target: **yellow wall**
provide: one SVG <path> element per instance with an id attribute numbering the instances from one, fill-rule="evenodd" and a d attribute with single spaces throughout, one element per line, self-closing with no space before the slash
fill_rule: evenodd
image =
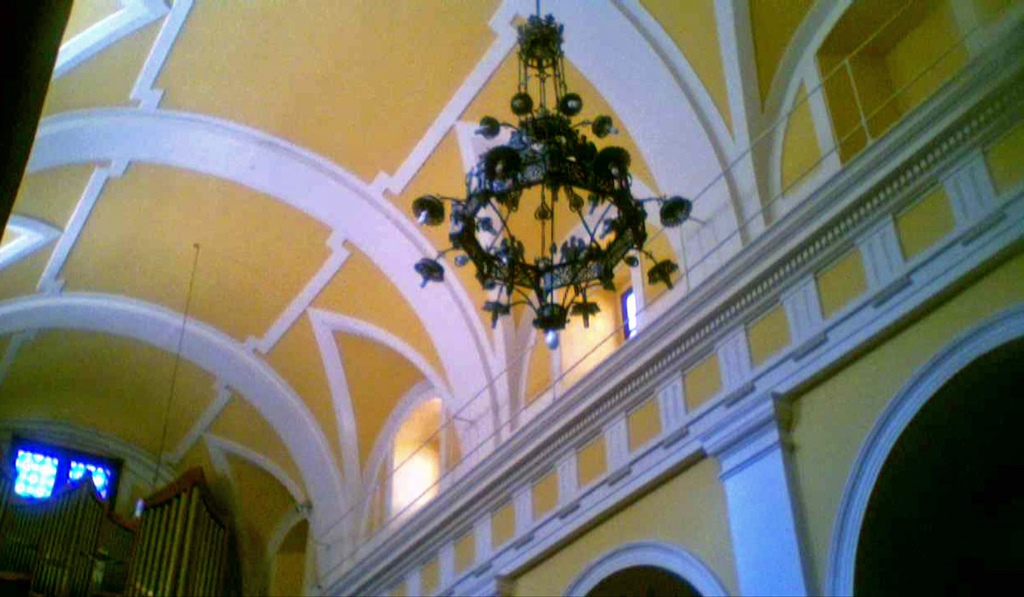
<path id="1" fill-rule="evenodd" d="M 990 147 L 986 152 L 985 156 L 988 167 L 996 192 L 1001 195 L 1009 191 L 1024 178 L 1024 124 L 1020 124 Z"/>
<path id="2" fill-rule="evenodd" d="M 515 513 L 513 501 L 509 501 L 492 514 L 492 547 L 496 549 L 502 546 L 514 537 L 515 527 Z"/>
<path id="3" fill-rule="evenodd" d="M 717 354 L 712 352 L 684 374 L 684 392 L 687 408 L 691 412 L 699 407 L 718 392 L 721 388 L 721 377 Z"/>
<path id="4" fill-rule="evenodd" d="M 433 594 L 437 590 L 440 583 L 440 572 L 438 559 L 436 557 L 424 565 L 421 569 L 421 592 L 425 595 Z"/>
<path id="5" fill-rule="evenodd" d="M 854 459 L 882 409 L 903 386 L 912 373 L 959 334 L 986 317 L 1024 301 L 1024 256 L 1018 255 L 884 343 L 870 350 L 820 383 L 802 392 L 795 401 L 794 451 L 797 493 L 807 520 L 812 561 L 819 580 L 825 580 L 828 552 L 836 511 Z"/>
<path id="6" fill-rule="evenodd" d="M 273 582 L 270 588 L 270 594 L 283 597 L 303 594 L 303 587 L 308 529 L 308 522 L 302 521 L 289 531 L 278 550 L 274 560 L 274 571 Z"/>
<path id="7" fill-rule="evenodd" d="M 551 368 L 552 357 L 551 352 L 543 341 L 543 337 L 539 332 L 535 332 L 535 341 L 530 353 L 524 397 L 527 405 L 531 403 L 543 394 L 552 383 Z M 532 315 L 528 313 L 524 316 L 530 317 Z"/>
<path id="8" fill-rule="evenodd" d="M 862 294 L 867 290 L 866 276 L 862 259 L 858 249 L 853 248 L 837 261 L 818 274 L 816 280 L 823 316 L 826 320 Z"/>
<path id="9" fill-rule="evenodd" d="M 466 571 L 475 563 L 476 554 L 475 533 L 471 528 L 461 536 L 455 543 L 455 549 L 454 570 L 456 574 Z"/>
<path id="10" fill-rule="evenodd" d="M 772 308 L 749 326 L 747 333 L 753 367 L 759 366 L 788 346 L 791 341 L 788 323 L 784 307 L 780 304 Z"/>
<path id="11" fill-rule="evenodd" d="M 939 186 L 897 216 L 895 220 L 900 245 L 905 259 L 909 260 L 925 251 L 954 230 L 955 222 L 948 196 L 943 187 Z"/>
<path id="12" fill-rule="evenodd" d="M 662 425 L 660 417 L 660 408 L 657 396 L 649 399 L 640 406 L 629 413 L 627 417 L 628 440 L 630 452 L 635 451 L 645 445 L 661 433 Z"/>
<path id="13" fill-rule="evenodd" d="M 558 500 L 558 475 L 557 471 L 551 471 L 533 485 L 531 495 L 534 520 L 539 520 L 556 508 Z"/>
<path id="14" fill-rule="evenodd" d="M 582 488 L 587 486 L 600 477 L 607 471 L 607 460 L 604 436 L 602 435 L 582 447 L 577 453 L 577 467 L 578 485 Z"/>
<path id="15" fill-rule="evenodd" d="M 570 583 L 593 561 L 617 546 L 634 541 L 662 541 L 682 546 L 696 555 L 716 574 L 731 593 L 738 591 L 724 491 L 717 477 L 718 468 L 714 461 L 706 459 L 668 481 L 571 542 L 516 578 L 514 591 L 516 595 L 562 595 Z"/>

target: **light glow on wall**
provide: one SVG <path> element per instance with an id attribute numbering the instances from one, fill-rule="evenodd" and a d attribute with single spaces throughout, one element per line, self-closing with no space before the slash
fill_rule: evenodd
<path id="1" fill-rule="evenodd" d="M 437 482 L 439 478 L 440 471 L 438 454 L 430 450 L 422 449 L 412 455 L 394 471 L 392 490 L 392 506 L 394 512 L 415 511 L 432 499 L 437 493 Z"/>
<path id="2" fill-rule="evenodd" d="M 36 499 L 45 499 L 51 495 L 56 481 L 59 462 L 57 458 L 24 450 L 18 450 L 15 466 L 17 471 L 17 476 L 15 482 L 15 493 L 21 496 Z"/>
<path id="3" fill-rule="evenodd" d="M 626 340 L 633 336 L 637 329 L 637 303 L 635 293 L 631 287 L 622 295 L 622 315 L 624 323 L 624 329 Z"/>

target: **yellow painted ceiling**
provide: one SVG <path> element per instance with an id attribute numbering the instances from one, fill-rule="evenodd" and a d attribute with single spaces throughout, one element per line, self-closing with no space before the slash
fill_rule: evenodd
<path id="1" fill-rule="evenodd" d="M 39 332 L 35 339 L 23 344 L 10 370 L 0 386 L 0 419 L 38 418 L 72 423 L 114 435 L 156 455 L 160 448 L 166 415 L 167 427 L 166 451 L 172 450 L 215 396 L 212 377 L 188 362 L 180 361 L 175 378 L 175 355 L 130 339 L 95 333 L 59 330 Z M 174 394 L 170 397 L 172 378 L 174 378 Z M 172 408 L 167 408 L 169 396 Z"/>
<path id="2" fill-rule="evenodd" d="M 65 227 L 95 167 L 92 163 L 52 169 L 26 175 L 23 179 L 12 212 L 17 214 L 35 218 L 61 229 Z"/>
<path id="3" fill-rule="evenodd" d="M 291 479 L 301 486 L 303 481 L 298 469 L 284 444 L 271 427 L 252 405 L 237 395 L 233 395 L 228 404 L 210 427 L 209 432 L 214 435 L 241 445 L 265 456 L 286 472 Z"/>
<path id="4" fill-rule="evenodd" d="M 239 340 L 262 336 L 328 257 L 328 230 L 316 221 L 291 207 L 231 182 L 181 170 L 145 164 L 133 164 L 122 178 L 109 181 L 64 269 L 68 290 L 96 291 L 131 296 L 184 313 L 188 300 L 194 260 L 197 264 L 189 315 L 215 326 Z M 200 245 L 197 262 L 194 242 Z"/>
<path id="5" fill-rule="evenodd" d="M 731 130 L 731 115 L 728 98 L 728 89 L 726 84 L 714 5 L 714 0 L 643 0 L 642 4 L 661 25 L 673 40 L 703 83 L 727 126 Z"/>
<path id="6" fill-rule="evenodd" d="M 423 376 L 417 368 L 390 349 L 372 341 L 348 334 L 336 334 L 335 337 L 341 354 L 358 431 L 360 461 L 364 467 L 384 424 L 398 402 L 415 384 L 423 380 Z"/>
<path id="7" fill-rule="evenodd" d="M 0 300 L 5 300 L 33 294 L 52 251 L 52 244 L 37 251 L 0 271 Z"/>
<path id="8" fill-rule="evenodd" d="M 394 172 L 492 42 L 494 36 L 487 23 L 498 5 L 495 0 L 391 2 L 362 0 L 346 2 L 255 2 L 242 5 L 229 2 L 197 2 L 158 82 L 167 92 L 164 107 L 207 113 L 245 123 L 285 138 L 328 157 L 369 182 L 381 171 Z"/>
<path id="9" fill-rule="evenodd" d="M 159 30 L 159 22 L 153 23 L 129 35 L 56 80 L 51 81 L 42 112 L 43 117 L 68 111 L 109 106 L 130 106 L 129 95 Z"/>
<path id="10" fill-rule="evenodd" d="M 306 316 L 299 318 L 267 356 L 266 361 L 283 377 L 302 399 L 306 406 L 317 421 L 332 451 L 338 466 L 342 461 L 342 447 L 339 440 L 338 427 L 333 400 L 327 378 L 321 363 L 321 356 L 314 335 L 312 325 Z"/>
<path id="11" fill-rule="evenodd" d="M 792 38 L 800 24 L 812 5 L 812 0 L 750 0 L 750 19 L 753 37 L 761 101 L 768 96 L 773 77 Z"/>

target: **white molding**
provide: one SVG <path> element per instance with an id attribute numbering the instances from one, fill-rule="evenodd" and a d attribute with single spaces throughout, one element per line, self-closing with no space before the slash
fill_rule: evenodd
<path id="1" fill-rule="evenodd" d="M 854 587 L 854 571 L 859 538 L 865 514 L 874 486 L 890 452 L 910 422 L 926 403 L 954 376 L 978 358 L 1002 345 L 1024 336 L 1024 306 L 1018 305 L 988 318 L 955 338 L 917 370 L 888 404 L 867 436 L 851 469 L 836 515 L 829 549 L 826 591 L 828 595 L 852 595 Z"/>
<path id="2" fill-rule="evenodd" d="M 339 271 L 350 255 L 349 251 L 344 247 L 344 240 L 338 233 L 334 233 L 328 238 L 327 245 L 331 250 L 331 254 L 317 272 L 282 312 L 268 330 L 264 336 L 258 339 L 251 337 L 246 340 L 246 346 L 265 354 L 269 353 L 318 296 Z"/>
<path id="3" fill-rule="evenodd" d="M 40 125 L 26 171 L 31 173 L 67 164 L 121 160 L 169 165 L 235 182 L 281 201 L 313 217 L 359 248 L 393 283 L 418 316 L 438 352 L 449 378 L 460 379 L 458 401 L 469 401 L 479 388 L 487 388 L 492 355 L 486 333 L 462 286 L 455 282 L 423 288 L 411 265 L 421 257 L 435 252 L 430 242 L 394 204 L 373 193 L 360 180 L 323 157 L 255 129 L 209 116 L 160 110 L 150 111 L 119 108 L 104 108 L 65 113 L 45 118 Z"/>
<path id="4" fill-rule="evenodd" d="M 965 165 L 942 179 L 943 186 L 949 198 L 957 228 L 962 228 L 971 224 L 987 215 L 996 205 L 995 192 L 983 153 L 979 151 L 975 151 Z"/>
<path id="5" fill-rule="evenodd" d="M 439 588 L 447 587 L 451 583 L 454 578 L 454 566 L 455 562 L 454 543 L 448 542 L 441 550 L 438 556 L 439 578 Z"/>
<path id="6" fill-rule="evenodd" d="M 793 345 L 798 347 L 811 338 L 823 327 L 824 323 L 815 277 L 811 274 L 806 276 L 781 296 L 781 301 L 786 313 L 786 317 Z"/>
<path id="7" fill-rule="evenodd" d="M 99 21 L 61 45 L 51 79 L 56 79 L 66 74 L 76 67 L 117 42 L 167 14 L 170 9 L 160 0 L 121 0 L 123 8 Z M 190 4 L 192 0 L 178 0 Z"/>
<path id="8" fill-rule="evenodd" d="M 659 413 L 663 432 L 671 433 L 682 425 L 686 414 L 683 380 L 681 376 L 677 376 L 659 389 L 657 395 L 659 406 Z"/>
<path id="9" fill-rule="evenodd" d="M 700 558 L 682 546 L 667 543 L 651 541 L 644 541 L 626 544 L 616 547 L 602 555 L 588 565 L 570 584 L 564 594 L 568 596 L 586 595 L 603 580 L 620 571 L 636 566 L 653 566 L 672 573 L 686 581 L 700 594 L 708 597 L 717 596 L 727 596 L 728 592 L 720 579 Z"/>
<path id="10" fill-rule="evenodd" d="M 184 330 L 181 354 L 184 359 L 198 366 L 234 389 L 254 407 L 280 437 L 303 476 L 303 482 L 317 509 L 313 518 L 313 530 L 321 537 L 332 521 L 340 518 L 349 498 L 344 491 L 339 470 L 334 466 L 330 449 L 314 418 L 300 397 L 269 365 L 245 351 L 242 345 L 204 323 L 190 319 Z M 99 294 L 64 293 L 58 296 L 38 295 L 0 302 L 0 334 L 40 329 L 71 329 L 92 331 L 131 338 L 171 353 L 177 353 L 179 336 L 182 332 L 183 314 L 138 300 Z"/>
<path id="11" fill-rule="evenodd" d="M 175 463 L 180 462 L 187 453 L 206 432 L 228 404 L 232 396 L 231 388 L 219 381 L 214 384 L 213 388 L 216 392 L 216 396 L 169 455 L 169 459 Z"/>
<path id="12" fill-rule="evenodd" d="M 731 392 L 741 387 L 751 375 L 752 363 L 747 340 L 745 326 L 740 326 L 720 342 L 716 348 L 717 357 L 720 364 L 722 391 Z"/>
<path id="13" fill-rule="evenodd" d="M 358 458 L 359 452 L 355 415 L 341 353 L 334 335 L 338 331 L 378 343 L 396 352 L 416 367 L 433 386 L 449 411 L 454 412 L 458 409 L 452 402 L 452 396 L 446 382 L 421 354 L 400 338 L 381 328 L 349 316 L 310 307 L 306 312 L 311 322 L 331 391 L 338 425 L 346 478 L 353 495 L 359 495 L 362 475 Z"/>
<path id="14" fill-rule="evenodd" d="M 284 513 L 275 525 L 267 542 L 266 556 L 267 560 L 265 566 L 268 573 L 267 582 L 268 591 L 274 585 L 276 574 L 276 564 L 277 554 L 283 541 L 295 526 L 303 521 L 308 521 L 309 509 L 308 505 L 298 504 L 292 509 Z M 307 557 L 306 566 L 310 563 Z M 309 548 L 307 537 L 307 553 Z M 303 592 L 308 594 L 308 588 Z M 304 576 L 307 574 L 304 569 Z M 311 537 L 312 533 L 307 534 Z"/>
<path id="15" fill-rule="evenodd" d="M 722 115 L 701 79 L 673 39 L 667 34 L 661 25 L 643 6 L 638 0 L 611 0 L 642 34 L 651 48 L 666 65 L 686 99 L 692 106 L 695 114 L 702 124 L 710 140 L 716 144 L 718 152 L 723 155 L 732 155 L 735 151 L 732 135 Z"/>
<path id="16" fill-rule="evenodd" d="M 129 97 L 139 103 L 139 108 L 145 110 L 156 110 L 163 95 L 163 90 L 154 89 L 156 80 L 181 32 L 193 5 L 193 0 L 174 0 L 170 12 L 163 25 L 138 76 Z M 146 2 L 163 4 L 162 0 L 140 0 Z"/>
<path id="17" fill-rule="evenodd" d="M 58 277 L 88 220 L 95 205 L 102 194 L 107 182 L 115 174 L 111 171 L 116 167 L 112 164 L 108 167 L 99 167 L 95 168 L 82 192 L 82 194 L 41 275 L 37 287 L 37 291 L 49 293 L 58 292 L 62 289 L 64 283 Z"/>
<path id="18" fill-rule="evenodd" d="M 894 221 L 891 216 L 887 216 L 869 231 L 858 239 L 857 244 L 863 262 L 869 291 L 877 291 L 883 289 L 895 280 L 904 269 L 904 262 Z"/>
<path id="19" fill-rule="evenodd" d="M 492 523 L 491 519 L 492 513 L 488 511 L 476 521 L 473 526 L 475 549 L 474 565 L 479 562 L 488 560 L 493 552 Z"/>
<path id="20" fill-rule="evenodd" d="M 412 596 L 418 596 L 422 594 L 421 585 L 421 580 L 420 567 L 417 566 L 411 569 L 405 580 L 406 586 L 406 594 Z"/>
<path id="21" fill-rule="evenodd" d="M 560 459 L 556 465 L 558 484 L 558 506 L 561 508 L 569 505 L 574 501 L 580 489 L 578 478 L 578 465 L 577 456 L 575 451 L 571 451 Z"/>
<path id="22" fill-rule="evenodd" d="M 603 430 L 608 472 L 613 475 L 629 462 L 628 424 L 625 412 L 620 414 Z"/>
<path id="23" fill-rule="evenodd" d="M 406 159 L 393 174 L 379 173 L 370 185 L 372 191 L 379 194 L 387 191 L 397 195 L 401 193 L 434 152 L 445 136 L 483 88 L 485 87 L 506 57 L 516 45 L 516 31 L 512 25 L 512 21 L 517 11 L 517 3 L 513 0 L 504 0 L 488 24 L 497 36 L 490 47 L 435 119 L 423 136 Z"/>
<path id="24" fill-rule="evenodd" d="M 777 402 L 773 395 L 763 395 L 727 412 L 722 423 L 703 437 L 705 450 L 719 461 L 721 468 L 720 478 L 725 490 L 736 569 L 741 593 L 747 595 L 807 595 L 811 592 L 807 579 L 808 560 L 797 517 L 797 503 L 790 485 L 790 473 L 786 450 L 786 430 L 790 416 L 787 406 Z"/>
<path id="25" fill-rule="evenodd" d="M 513 539 L 518 538 L 523 538 L 532 526 L 534 522 L 532 504 L 532 484 L 527 484 L 513 493 L 512 501 L 514 510 L 514 532 Z"/>
<path id="26" fill-rule="evenodd" d="M 61 230 L 39 219 L 17 214 L 11 214 L 8 220 L 4 234 L 9 231 L 17 234 L 17 238 L 0 248 L 0 271 L 14 264 L 32 254 L 60 236 Z"/>
<path id="27" fill-rule="evenodd" d="M 305 492 L 280 466 L 266 456 L 247 447 L 232 441 L 207 432 L 203 437 L 208 447 L 212 450 L 220 450 L 238 457 L 263 470 L 271 475 L 282 485 L 297 504 L 302 504 L 306 502 Z"/>

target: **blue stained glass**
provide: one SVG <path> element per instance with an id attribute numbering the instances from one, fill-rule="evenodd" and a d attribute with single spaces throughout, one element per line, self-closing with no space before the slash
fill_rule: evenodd
<path id="1" fill-rule="evenodd" d="M 92 480 L 99 494 L 105 499 L 108 497 L 109 486 L 112 475 L 111 471 L 105 467 L 97 465 L 72 461 L 70 467 L 68 477 L 70 481 L 76 481 L 80 479 L 88 473 Z"/>
<path id="2" fill-rule="evenodd" d="M 17 471 L 17 476 L 15 482 L 15 492 L 20 496 L 37 499 L 47 498 L 51 495 L 55 484 L 59 460 L 56 458 L 24 450 L 18 450 L 15 466 Z"/>

